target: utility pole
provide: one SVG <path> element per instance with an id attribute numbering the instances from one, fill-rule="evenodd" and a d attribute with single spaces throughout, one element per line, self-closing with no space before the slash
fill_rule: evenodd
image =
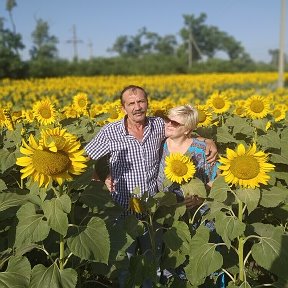
<path id="1" fill-rule="evenodd" d="M 192 41 L 193 43 L 192 39 L 193 39 L 192 31 L 192 27 L 190 27 L 189 30 L 188 48 L 188 67 L 190 70 L 192 66 L 193 52 L 193 46 Z"/>
<path id="2" fill-rule="evenodd" d="M 284 73 L 285 59 L 285 36 L 286 8 L 286 0 L 282 0 L 281 7 L 280 33 L 279 50 L 278 70 L 278 88 L 283 88 L 284 86 L 285 77 Z"/>
<path id="3" fill-rule="evenodd" d="M 188 68 L 190 69 L 192 67 L 193 57 L 193 45 L 198 54 L 199 54 L 200 58 L 202 58 L 202 54 L 199 47 L 196 42 L 193 36 L 192 27 L 190 24 L 189 31 L 188 48 Z"/>
<path id="4" fill-rule="evenodd" d="M 93 44 L 90 40 L 88 43 L 89 53 L 89 55 L 90 61 L 93 57 Z"/>
<path id="5" fill-rule="evenodd" d="M 67 43 L 71 43 L 73 44 L 74 54 L 74 61 L 77 61 L 78 59 L 78 49 L 77 44 L 79 43 L 83 43 L 83 41 L 78 39 L 77 36 L 76 32 L 76 28 L 74 24 L 73 27 L 73 35 L 72 39 L 66 41 Z"/>

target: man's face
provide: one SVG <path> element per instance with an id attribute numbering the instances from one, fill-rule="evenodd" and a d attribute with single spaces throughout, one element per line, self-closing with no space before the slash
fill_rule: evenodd
<path id="1" fill-rule="evenodd" d="M 125 91 L 122 97 L 123 101 L 123 109 L 127 115 L 129 119 L 133 121 L 134 122 L 140 123 L 145 122 L 146 115 L 148 107 L 148 103 L 147 99 L 142 91 L 138 89 L 134 90 L 129 90 Z"/>

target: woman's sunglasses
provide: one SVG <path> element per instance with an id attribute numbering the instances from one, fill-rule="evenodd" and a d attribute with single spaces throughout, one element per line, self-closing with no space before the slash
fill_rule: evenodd
<path id="1" fill-rule="evenodd" d="M 170 117 L 165 117 L 164 120 L 166 124 L 170 123 L 172 126 L 176 128 L 177 127 L 184 126 L 184 124 L 178 122 L 169 118 Z"/>

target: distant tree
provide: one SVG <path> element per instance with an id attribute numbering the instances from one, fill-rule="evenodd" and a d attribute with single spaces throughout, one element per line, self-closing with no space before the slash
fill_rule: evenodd
<path id="1" fill-rule="evenodd" d="M 131 36 L 123 35 L 118 37 L 112 47 L 107 51 L 115 52 L 121 56 L 140 57 L 147 54 L 152 54 L 171 55 L 175 54 L 175 50 L 177 45 L 176 37 L 172 35 L 167 35 L 162 37 L 156 33 L 147 31 L 146 27 L 142 27 L 135 36 Z"/>
<path id="2" fill-rule="evenodd" d="M 32 33 L 32 37 L 34 45 L 30 51 L 30 53 L 32 60 L 37 60 L 41 61 L 50 60 L 56 59 L 58 55 L 58 51 L 57 47 L 58 39 L 54 36 L 49 34 L 49 26 L 47 22 L 41 19 L 37 19 L 36 22 L 36 27 L 34 31 Z"/>
<path id="3" fill-rule="evenodd" d="M 226 52 L 230 60 L 232 60 L 243 57 L 249 58 L 249 55 L 245 51 L 240 42 L 236 41 L 233 36 L 229 36 L 226 32 L 220 31 L 216 26 L 209 26 L 205 24 L 207 17 L 205 13 L 201 13 L 199 17 L 195 17 L 194 15 L 183 15 L 185 27 L 180 30 L 180 35 L 183 41 L 182 47 L 178 48 L 183 52 L 188 50 L 189 45 L 189 41 L 192 42 L 190 45 L 192 51 L 193 60 L 195 61 L 199 60 L 201 56 L 205 56 L 209 58 L 213 58 L 217 52 L 221 51 Z"/>
<path id="4" fill-rule="evenodd" d="M 15 33 L 8 29 L 4 28 L 4 19 L 0 17 L 0 78 L 6 77 L 17 78 L 22 77 L 24 72 L 23 70 L 24 66 L 18 53 L 18 51 L 26 48 L 22 42 L 22 38 L 20 34 Z"/>
<path id="5" fill-rule="evenodd" d="M 274 66 L 277 66 L 279 61 L 279 49 L 269 49 L 268 52 L 271 57 L 271 59 L 270 64 Z M 285 53 L 285 55 L 284 58 L 285 56 L 284 62 L 287 63 L 288 63 L 287 55 Z"/>
<path id="6" fill-rule="evenodd" d="M 16 27 L 13 16 L 12 12 L 13 8 L 17 6 L 17 4 L 15 0 L 6 0 L 6 10 L 8 11 L 10 20 L 13 28 L 13 33 L 16 34 Z"/>

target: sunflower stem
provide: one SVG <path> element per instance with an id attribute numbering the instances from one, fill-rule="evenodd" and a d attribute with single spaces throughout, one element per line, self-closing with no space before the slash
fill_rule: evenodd
<path id="1" fill-rule="evenodd" d="M 257 144 L 257 137 L 258 139 L 257 129 L 258 128 L 254 127 L 254 139 L 253 139 L 255 144 Z"/>
<path id="2" fill-rule="evenodd" d="M 156 256 L 155 241 L 155 236 L 153 224 L 153 220 L 151 215 L 149 215 L 148 234 L 149 233 L 151 245 L 152 250 L 152 254 L 155 260 Z"/>
<path id="3" fill-rule="evenodd" d="M 237 253 L 238 251 L 239 267 L 239 279 L 242 283 L 244 280 L 244 246 L 245 240 L 243 236 L 240 236 L 239 239 Z M 239 221 L 243 222 L 243 203 L 242 201 L 238 199 L 238 217 Z"/>
<path id="4" fill-rule="evenodd" d="M 59 246 L 60 250 L 59 263 L 59 269 L 62 270 L 64 269 L 64 261 L 65 263 L 64 258 L 64 239 L 63 235 L 60 234 L 60 242 Z"/>

